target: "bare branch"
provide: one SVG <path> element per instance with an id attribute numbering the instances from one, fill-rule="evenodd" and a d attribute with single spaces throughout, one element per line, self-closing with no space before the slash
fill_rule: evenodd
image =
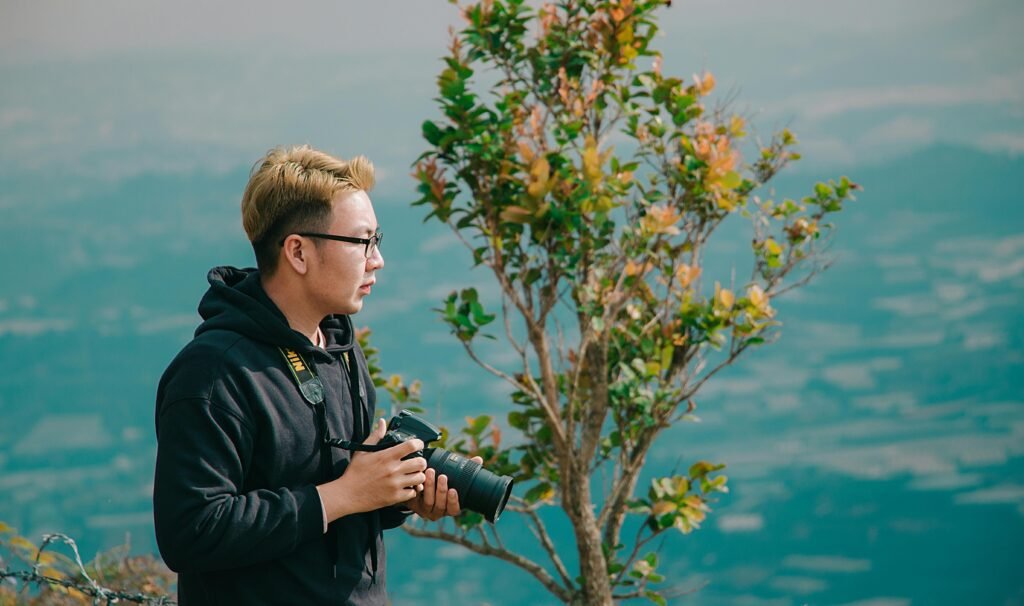
<path id="1" fill-rule="evenodd" d="M 634 543 L 634 547 L 629 557 L 622 563 L 623 567 L 611 584 L 614 586 L 620 584 L 623 577 L 628 571 L 638 555 L 641 548 L 662 533 L 665 530 L 656 531 L 652 531 L 648 537 L 641 538 L 645 529 L 649 529 L 647 525 L 642 525 L 638 528 Z"/>
<path id="2" fill-rule="evenodd" d="M 573 447 L 570 437 L 566 435 L 565 430 L 561 422 L 558 406 L 559 399 L 556 376 L 546 333 L 543 326 L 539 325 L 531 318 L 527 318 L 529 340 L 538 358 L 538 364 L 541 375 L 543 398 L 538 401 L 545 413 L 552 431 L 556 446 L 559 450 L 560 458 L 568 456 Z M 566 474 L 572 472 L 567 465 L 563 465 L 562 472 Z M 532 376 L 527 375 L 532 383 Z"/>
<path id="3" fill-rule="evenodd" d="M 417 537 L 435 539 L 457 544 L 478 554 L 495 557 L 517 566 L 533 576 L 546 588 L 561 601 L 567 603 L 571 600 L 573 593 L 571 587 L 562 587 L 544 568 L 522 556 L 502 548 L 476 543 L 464 536 L 455 534 L 442 530 L 430 530 L 406 524 L 403 529 L 410 534 Z"/>
<path id="4" fill-rule="evenodd" d="M 726 360 L 720 363 L 705 375 L 692 387 L 679 398 L 679 402 L 687 400 L 693 397 L 708 380 L 724 368 L 732 364 L 741 353 L 750 346 L 750 340 L 744 340 L 741 345 L 732 350 Z"/>
<path id="5" fill-rule="evenodd" d="M 490 373 L 504 380 L 518 389 L 524 388 L 521 382 L 505 372 L 498 369 L 483 360 L 477 355 L 470 342 L 459 339 L 469 356 L 476 364 Z"/>
<path id="6" fill-rule="evenodd" d="M 544 524 L 534 507 L 509 507 L 509 508 L 527 515 L 533 523 L 531 530 L 538 539 L 550 558 L 564 585 L 568 587 L 572 587 L 573 583 Z"/>
<path id="7" fill-rule="evenodd" d="M 709 584 L 710 580 L 705 580 L 692 588 L 684 589 L 680 589 L 668 588 L 662 592 L 666 597 L 671 598 L 681 597 L 685 595 L 693 594 L 701 590 Z"/>
<path id="8" fill-rule="evenodd" d="M 780 296 L 791 290 L 802 287 L 809 283 L 815 276 L 827 270 L 834 262 L 834 260 L 821 261 L 823 262 L 821 264 L 811 269 L 808 274 L 799 280 L 778 290 L 769 292 L 769 296 L 774 297 Z"/>
<path id="9" fill-rule="evenodd" d="M 502 301 L 502 312 L 505 328 L 507 338 L 509 343 L 522 359 L 524 364 L 524 372 L 529 372 L 528 362 L 526 356 L 526 351 L 523 345 L 517 341 L 512 332 L 508 303 L 508 296 L 503 292 Z"/>
<path id="10" fill-rule="evenodd" d="M 646 456 L 660 430 L 667 426 L 662 418 L 655 425 L 642 430 L 636 445 L 625 460 L 621 472 L 615 480 L 612 491 L 598 517 L 598 525 L 604 527 L 604 541 L 611 546 L 618 543 L 619 535 L 625 516 L 628 500 L 632 495 L 639 477 L 639 472 L 645 462 Z"/>

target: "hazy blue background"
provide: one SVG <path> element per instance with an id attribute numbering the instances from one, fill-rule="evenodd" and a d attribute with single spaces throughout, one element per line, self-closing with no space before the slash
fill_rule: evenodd
<path id="1" fill-rule="evenodd" d="M 685 76 L 708 68 L 718 79 L 717 99 L 730 97 L 761 133 L 789 125 L 797 134 L 806 159 L 776 184 L 776 195 L 802 196 L 816 180 L 848 174 L 866 190 L 838 219 L 837 263 L 827 275 L 778 305 L 785 328 L 779 344 L 756 352 L 708 387 L 699 399 L 702 424 L 673 428 L 652 457 L 657 471 L 703 457 L 728 463 L 733 492 L 723 497 L 703 530 L 666 540 L 661 557 L 683 589 L 703 588 L 672 603 L 775 605 L 1024 604 L 1024 202 L 1018 183 L 1024 175 L 1024 46 L 1024 4 L 1012 1 L 677 1 L 662 13 L 664 70 Z M 418 124 L 433 116 L 434 80 L 456 10 L 445 2 L 247 3 L 2 0 L 0 17 L 0 517 L 33 539 L 56 529 L 80 538 L 87 555 L 130 538 L 135 551 L 154 550 L 149 505 L 154 446 L 152 415 L 154 386 L 165 365 L 191 334 L 207 268 L 217 264 L 250 265 L 251 254 L 238 221 L 238 201 L 250 165 L 273 145 L 306 142 L 342 156 L 366 153 L 379 167 L 374 199 L 385 231 L 387 268 L 357 323 L 372 326 L 387 371 L 423 379 L 427 411 L 444 423 L 482 412 L 504 416 L 503 387 L 470 363 L 429 310 L 450 290 L 486 277 L 468 273 L 469 257 L 445 231 L 421 224 L 408 167 L 423 148 Z M 390 538 L 390 582 L 395 603 L 533 604 L 550 602 L 540 587 L 509 566 L 394 532 Z M 731 227 L 716 244 L 717 277 L 747 276 L 746 236 Z M 565 522 L 553 513 L 548 520 L 565 536 Z"/>

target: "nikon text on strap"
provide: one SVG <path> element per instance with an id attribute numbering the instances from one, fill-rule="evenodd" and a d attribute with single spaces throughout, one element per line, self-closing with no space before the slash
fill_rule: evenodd
<path id="1" fill-rule="evenodd" d="M 308 403 L 315 406 L 324 402 L 324 390 L 323 385 L 319 378 L 314 374 L 300 354 L 291 349 L 279 348 L 285 358 L 303 397 Z"/>

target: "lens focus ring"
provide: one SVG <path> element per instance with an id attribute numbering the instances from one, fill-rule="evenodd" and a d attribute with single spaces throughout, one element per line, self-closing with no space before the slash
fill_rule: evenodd
<path id="1" fill-rule="evenodd" d="M 435 464 L 432 460 L 430 466 L 435 468 L 436 472 L 448 476 L 448 486 L 457 490 L 462 498 L 464 499 L 475 474 L 479 466 L 476 462 L 446 450 Z"/>

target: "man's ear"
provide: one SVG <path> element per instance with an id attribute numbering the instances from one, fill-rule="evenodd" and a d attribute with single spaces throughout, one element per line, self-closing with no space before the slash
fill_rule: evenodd
<path id="1" fill-rule="evenodd" d="M 297 273 L 304 276 L 308 270 L 308 263 L 310 252 L 308 243 L 298 235 L 292 234 L 285 238 L 282 248 L 282 262 L 287 264 Z"/>

